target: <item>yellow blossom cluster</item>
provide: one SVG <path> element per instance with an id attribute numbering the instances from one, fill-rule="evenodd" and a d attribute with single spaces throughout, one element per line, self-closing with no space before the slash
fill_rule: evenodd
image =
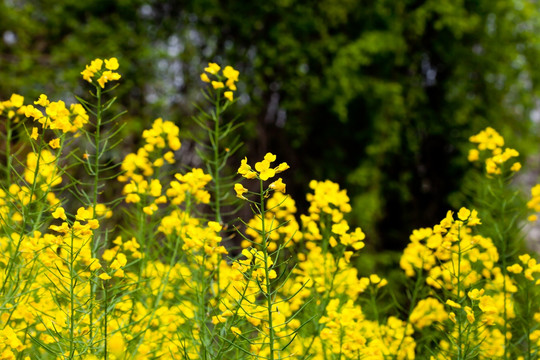
<path id="1" fill-rule="evenodd" d="M 295 202 L 291 197 L 280 192 L 274 192 L 271 198 L 268 199 L 267 204 L 268 210 L 265 215 L 265 227 L 270 241 L 268 245 L 268 249 L 271 253 L 276 250 L 280 241 L 287 247 L 293 246 L 294 244 L 302 239 L 302 234 L 298 223 L 295 216 L 297 210 Z M 246 234 L 250 236 L 250 240 L 243 239 L 242 247 L 246 248 L 250 246 L 250 241 L 257 243 L 262 244 L 262 239 L 261 235 L 262 227 L 262 218 L 259 216 L 255 216 L 248 221 L 246 229 Z"/>
<path id="2" fill-rule="evenodd" d="M 183 175 L 181 174 L 175 174 L 175 180 L 171 181 L 169 187 L 166 192 L 167 197 L 173 205 L 181 205 L 186 199 L 186 197 L 190 197 L 194 199 L 196 203 L 208 204 L 210 201 L 210 193 L 205 188 L 206 186 L 212 179 L 211 175 L 204 173 L 203 169 L 195 168 Z"/>
<path id="3" fill-rule="evenodd" d="M 233 91 L 237 91 L 236 83 L 239 77 L 239 71 L 230 66 L 226 66 L 223 70 L 221 75 L 220 72 L 221 68 L 218 64 L 214 63 L 209 63 L 205 70 L 206 71 L 199 76 L 203 82 L 210 83 L 214 89 L 222 89 L 227 88 L 228 90 L 224 91 L 223 95 L 228 101 L 233 101 L 234 95 Z M 214 79 L 216 80 L 212 80 L 211 77 Z"/>
<path id="4" fill-rule="evenodd" d="M 319 360 L 395 360 L 472 358 L 482 360 L 505 358 L 521 359 L 540 350 L 540 314 L 537 303 L 540 268 L 537 258 L 528 254 L 517 255 L 497 248 L 491 238 L 481 235 L 481 221 L 476 210 L 464 207 L 448 214 L 435 226 L 414 230 L 400 260 L 401 269 L 415 284 L 410 296 L 410 312 L 387 310 L 390 295 L 396 296 L 386 277 L 359 270 L 362 258 L 353 258 L 364 246 L 365 235 L 360 228 L 351 228 L 346 218 L 352 207 L 347 192 L 331 181 L 311 181 L 307 212 L 298 216 L 297 203 L 285 193 L 286 185 L 276 175 L 290 167 L 285 162 L 275 167 L 276 156 L 269 153 L 252 167 L 244 158 L 237 172 L 244 178 L 258 180 L 259 190 L 252 191 L 239 184 L 229 191 L 250 204 L 255 216 L 243 222 L 241 249 L 229 252 L 223 242 L 228 239 L 227 225 L 201 214 L 213 195 L 212 177 L 197 167 L 181 173 L 167 165 L 175 163 L 174 152 L 180 148 L 179 129 L 171 122 L 158 119 L 141 135 L 144 143 L 138 151 L 125 157 L 119 179 L 123 184 L 125 219 L 120 219 L 118 229 L 105 228 L 119 199 L 107 199 L 108 191 L 98 192 L 93 201 L 75 186 L 66 183 L 75 178 L 63 164 L 63 139 L 43 144 L 49 134 L 31 135 L 33 148 L 13 170 L 12 178 L 0 187 L 0 344 L 0 359 L 20 359 L 143 360 L 183 358 L 272 359 L 297 358 Z M 56 133 L 76 131 L 89 120 L 83 112 L 69 110 L 60 102 L 52 104 L 43 94 L 33 106 L 24 106 L 24 97 L 15 95 L 0 104 L 0 116 L 14 123 L 29 117 Z M 478 160 L 480 151 L 489 151 L 488 174 L 504 174 L 507 161 L 517 155 L 492 128 L 470 138 L 479 146 L 470 156 Z M 200 79 L 211 82 L 215 89 L 236 90 L 237 70 L 210 63 Z M 100 89 L 112 78 L 118 62 L 113 58 L 102 62 L 95 59 L 82 74 Z M 528 207 L 539 212 L 540 185 L 533 187 Z M 519 317 L 526 309 L 528 315 L 522 323 Z M 519 304 L 522 295 L 527 297 L 527 304 Z"/>
<path id="5" fill-rule="evenodd" d="M 106 83 L 110 81 L 116 81 L 120 79 L 121 75 L 115 71 L 119 68 L 119 64 L 117 58 L 113 57 L 113 58 L 103 60 L 98 58 L 92 61 L 81 73 L 83 79 L 91 83 L 96 80 L 100 87 L 104 88 Z"/>
<path id="6" fill-rule="evenodd" d="M 39 127 L 41 127 L 41 134 L 46 128 L 55 131 L 55 137 L 48 141 L 48 145 L 53 149 L 58 149 L 61 145 L 61 138 L 57 137 L 58 133 L 62 134 L 69 133 L 77 133 L 89 121 L 89 117 L 84 107 L 80 104 L 71 104 L 68 109 L 63 101 L 51 102 L 46 95 L 42 94 L 33 104 L 24 105 L 24 97 L 17 94 L 12 94 L 9 100 L 0 102 L 0 114 L 13 121 L 18 122 L 23 118 L 31 119 L 37 126 L 31 126 L 30 138 L 37 141 L 40 133 Z"/>
<path id="7" fill-rule="evenodd" d="M 152 128 L 144 131 L 143 136 L 145 143 L 137 152 L 128 154 L 124 159 L 121 167 L 124 172 L 117 180 L 124 182 L 131 180 L 137 182 L 141 181 L 146 177 L 154 175 L 156 168 L 160 168 L 166 163 L 171 164 L 175 164 L 174 151 L 180 150 L 181 144 L 179 138 L 179 129 L 175 124 L 170 121 L 163 121 L 160 117 L 152 123 Z"/>
<path id="8" fill-rule="evenodd" d="M 341 190 L 337 184 L 328 180 L 324 181 L 318 181 L 312 180 L 309 185 L 313 192 L 306 195 L 310 205 L 308 211 L 308 215 L 301 215 L 301 219 L 305 238 L 309 241 L 306 245 L 309 248 L 315 246 L 315 242 L 323 238 L 323 233 L 330 232 L 329 244 L 333 248 L 340 244 L 347 248 L 357 251 L 364 247 L 365 233 L 358 227 L 352 230 L 344 218 L 344 214 L 350 212 L 351 208 L 347 194 L 345 190 Z M 347 262 L 353 254 L 353 251 L 345 251 L 344 255 Z"/>
<path id="9" fill-rule="evenodd" d="M 276 161 L 276 155 L 271 153 L 267 153 L 262 161 L 255 163 L 255 171 L 247 162 L 247 158 L 243 159 L 239 168 L 238 169 L 238 173 L 247 179 L 258 179 L 265 181 L 273 177 L 277 174 L 289 169 L 289 165 L 285 162 L 281 163 L 276 167 L 271 167 L 272 162 Z M 285 192 L 285 187 L 280 178 L 271 185 L 270 188 L 277 191 Z M 235 189 L 240 197 L 245 191 L 240 191 L 237 189 L 243 190 L 242 188 Z"/>
<path id="10" fill-rule="evenodd" d="M 6 190 L 0 188 L 0 215 L 3 222 L 7 224 L 12 222 L 19 223 L 23 220 L 23 216 L 24 208 L 28 208 L 33 203 L 42 199 L 46 201 L 49 207 L 54 207 L 60 202 L 50 188 L 60 185 L 62 181 L 57 165 L 57 158 L 48 150 L 42 150 L 40 154 L 31 152 L 27 156 L 26 164 L 23 175 L 24 183 L 20 185 L 16 183 L 11 183 Z"/>
<path id="11" fill-rule="evenodd" d="M 536 213 L 540 212 L 540 184 L 537 184 L 531 188 L 531 198 L 527 203 L 527 207 Z M 533 214 L 528 217 L 529 221 L 536 221 L 539 217 L 535 214 Z"/>
<path id="12" fill-rule="evenodd" d="M 432 228 L 415 229 L 410 237 L 411 241 L 403 253 L 400 264 L 408 277 L 418 276 L 424 278 L 426 283 L 441 297 L 446 297 L 446 310 L 441 302 L 432 297 L 421 300 L 410 315 L 410 321 L 419 329 L 436 324 L 438 328 L 452 329 L 451 323 L 454 327 L 453 333 L 454 341 L 458 338 L 458 328 L 469 333 L 472 343 L 467 346 L 478 346 L 482 351 L 482 359 L 489 359 L 499 353 L 504 340 L 502 333 L 507 333 L 510 328 L 505 328 L 506 320 L 516 317 L 512 294 L 518 291 L 515 281 L 503 272 L 499 264 L 499 253 L 491 239 L 473 234 L 473 227 L 481 223 L 475 210 L 461 208 L 455 219 L 453 212 L 448 212 L 446 217 L 437 225 Z M 446 342 L 442 341 L 438 344 L 442 350 L 436 359 L 441 359 L 445 356 L 453 356 L 452 349 Z M 517 273 L 523 270 L 519 263 L 508 267 L 508 272 Z M 530 264 L 534 267 L 535 261 Z M 529 260 L 524 257 L 523 261 Z"/>
<path id="13" fill-rule="evenodd" d="M 349 301 L 343 304 L 337 299 L 332 299 L 327 308 L 327 315 L 321 318 L 320 322 L 326 325 L 320 335 L 322 343 L 329 344 L 330 352 L 348 359 L 360 358 L 365 359 L 384 359 L 389 356 L 398 359 L 414 359 L 415 342 L 412 337 L 413 331 L 412 327 L 405 322 L 393 317 L 389 317 L 386 324 L 382 324 L 366 319 L 360 307 Z M 324 344 L 316 344 L 320 346 Z"/>
<path id="14" fill-rule="evenodd" d="M 528 254 L 524 254 L 519 256 L 520 263 L 516 263 L 507 267 L 507 271 L 514 274 L 523 274 L 525 278 L 529 281 L 534 282 L 535 285 L 540 285 L 540 269 L 540 265 L 535 258 L 533 258 Z"/>
<path id="15" fill-rule="evenodd" d="M 489 151 L 491 156 L 488 156 L 485 160 L 485 166 L 487 174 L 494 175 L 500 175 L 506 167 L 502 168 L 510 159 L 518 157 L 520 153 L 516 150 L 511 148 L 504 148 L 504 139 L 497 131 L 490 127 L 487 127 L 486 129 L 475 135 L 470 137 L 470 142 L 477 143 L 478 145 L 477 149 L 472 149 L 469 151 L 468 160 L 472 162 L 478 161 L 480 158 L 480 151 Z M 509 168 L 511 172 L 518 172 L 521 168 L 521 162 L 513 161 Z"/>

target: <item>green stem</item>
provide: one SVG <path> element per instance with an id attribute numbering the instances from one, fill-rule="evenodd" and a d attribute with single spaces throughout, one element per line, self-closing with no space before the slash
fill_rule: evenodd
<path id="1" fill-rule="evenodd" d="M 461 260 L 462 256 L 461 247 L 461 224 L 458 229 L 458 257 L 457 280 L 457 297 L 458 303 L 460 302 L 461 290 Z M 459 312 L 456 320 L 458 324 L 458 342 L 457 340 L 458 351 L 457 358 L 458 360 L 465 359 L 464 355 L 462 352 L 462 323 L 461 318 L 462 320 L 461 312 Z"/>
<path id="2" fill-rule="evenodd" d="M 69 264 L 70 270 L 70 354 L 69 358 L 73 359 L 75 351 L 74 343 L 75 341 L 74 331 L 75 331 L 74 321 L 75 315 L 75 305 L 74 307 L 75 299 L 75 291 L 74 276 L 75 278 L 74 269 L 74 249 L 73 245 L 74 239 L 73 240 L 74 235 L 72 230 L 69 247 L 70 251 L 70 266 Z"/>
<path id="3" fill-rule="evenodd" d="M 98 198 L 99 174 L 100 143 L 100 132 L 102 117 L 101 94 L 101 88 L 96 85 L 96 91 L 97 105 L 95 130 L 94 137 L 95 152 L 94 159 L 94 164 L 93 195 L 92 202 L 93 212 L 93 217 L 96 218 L 96 210 Z M 94 307 L 95 287 L 90 285 L 90 297 L 89 301 L 90 311 L 90 339 L 93 339 Z M 90 242 L 91 252 L 91 257 L 95 259 L 97 251 L 96 230 L 93 230 L 91 244 Z M 106 347 L 105 352 L 106 354 Z"/>
<path id="4" fill-rule="evenodd" d="M 11 184 L 11 174 L 12 164 L 11 147 L 12 135 L 11 120 L 8 116 L 7 121 L 6 128 L 7 132 L 6 147 L 6 154 L 5 154 L 7 162 L 5 172 L 6 170 L 6 175 L 7 184 Z"/>
<path id="5" fill-rule="evenodd" d="M 220 130 L 220 98 L 218 94 L 215 105 L 216 109 L 214 120 L 215 124 L 214 129 L 214 139 L 213 143 L 214 157 L 214 173 L 212 174 L 215 187 L 215 211 L 216 221 L 221 224 L 222 223 L 221 212 L 221 194 L 219 160 L 219 152 Z"/>
<path id="6" fill-rule="evenodd" d="M 265 224 L 265 211 L 264 188 L 264 184 L 263 180 L 260 180 L 260 202 L 261 224 L 261 234 L 263 241 L 263 247 L 265 274 L 265 283 L 266 291 L 265 295 L 267 302 L 268 317 L 269 335 L 270 355 L 269 359 L 274 360 L 274 334 L 272 312 L 272 307 L 273 303 L 272 298 L 272 292 L 270 289 L 271 285 L 269 276 L 270 272 L 269 266 L 268 241 L 269 238 L 266 233 Z"/>

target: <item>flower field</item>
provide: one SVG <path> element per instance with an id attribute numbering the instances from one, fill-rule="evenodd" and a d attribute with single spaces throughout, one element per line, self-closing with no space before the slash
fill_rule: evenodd
<path id="1" fill-rule="evenodd" d="M 449 210 L 440 223 L 414 230 L 399 260 L 400 284 L 382 274 L 360 273 L 358 265 L 369 235 L 346 221 L 352 205 L 345 189 L 330 180 L 312 180 L 307 194 L 308 212 L 300 214 L 280 174 L 294 170 L 270 152 L 261 159 L 245 159 L 234 163 L 243 146 L 236 133 L 242 122 L 233 118 L 240 72 L 211 62 L 201 75 L 205 103 L 199 106 L 199 113 L 193 120 L 205 135 L 197 139 L 199 156 L 205 168 L 187 169 L 177 162 L 183 131 L 173 122 L 157 118 L 142 134 L 140 147 L 120 159 L 115 159 L 123 127 L 122 113 L 113 114 L 114 92 L 123 80 L 117 58 L 93 60 L 81 73 L 90 94 L 72 105 L 50 99 L 45 95 L 30 100 L 16 94 L 0 103 L 0 116 L 4 129 L 0 143 L 3 175 L 0 190 L 0 359 L 204 359 L 395 360 L 414 359 L 538 359 L 540 346 L 540 264 L 524 245 L 524 230 L 540 210 L 540 183 L 524 194 L 511 182 L 522 169 L 518 152 L 505 144 L 501 134 L 489 127 L 470 137 L 469 161 L 477 173 L 478 190 L 473 203 Z M 242 205 L 252 209 L 252 217 L 233 221 Z"/>

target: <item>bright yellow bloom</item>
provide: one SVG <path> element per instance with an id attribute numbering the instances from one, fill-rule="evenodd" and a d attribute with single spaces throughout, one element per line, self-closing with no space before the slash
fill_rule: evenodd
<path id="1" fill-rule="evenodd" d="M 33 140 L 37 140 L 38 136 L 38 129 L 35 127 L 33 127 L 32 130 L 32 134 L 30 136 Z"/>
<path id="2" fill-rule="evenodd" d="M 224 93 L 224 97 L 228 99 L 228 100 L 232 102 L 233 100 L 233 92 L 231 91 L 225 91 Z"/>
<path id="3" fill-rule="evenodd" d="M 105 281 L 108 280 L 112 279 L 110 278 L 112 277 L 107 274 L 107 273 L 103 273 L 99 275 L 99 279 L 100 278 Z"/>
<path id="4" fill-rule="evenodd" d="M 48 105 L 49 105 L 50 102 L 45 94 L 41 94 L 38 100 L 34 102 L 35 105 L 39 105 L 45 107 Z"/>
<path id="5" fill-rule="evenodd" d="M 66 216 L 64 208 L 60 207 L 55 208 L 57 209 L 52 213 L 52 216 L 56 219 L 61 218 L 59 219 L 66 220 Z"/>
<path id="6" fill-rule="evenodd" d="M 18 108 L 23 106 L 24 101 L 24 97 L 20 95 L 16 94 L 12 94 L 10 98 L 11 105 Z"/>
<path id="7" fill-rule="evenodd" d="M 209 73 L 215 75 L 221 69 L 219 65 L 215 63 L 210 63 L 209 62 L 208 67 L 207 66 L 204 70 Z"/>
<path id="8" fill-rule="evenodd" d="M 230 66 L 226 66 L 223 71 L 223 75 L 229 80 L 236 81 L 238 81 L 239 71 L 236 70 Z"/>
<path id="9" fill-rule="evenodd" d="M 474 289 L 468 292 L 468 296 L 471 300 L 475 300 L 473 301 L 479 300 L 480 297 L 483 296 L 483 295 L 485 291 L 484 289 L 478 290 L 479 289 Z"/>
<path id="10" fill-rule="evenodd" d="M 471 162 L 477 161 L 479 158 L 479 151 L 476 149 L 470 149 L 468 155 L 468 160 Z"/>
<path id="11" fill-rule="evenodd" d="M 52 149 L 56 149 L 60 148 L 60 139 L 58 138 L 56 138 L 54 139 L 50 141 L 49 140 L 49 145 Z"/>
<path id="12" fill-rule="evenodd" d="M 206 73 L 202 73 L 200 76 L 200 79 L 204 82 L 209 83 L 211 81 Z"/>
<path id="13" fill-rule="evenodd" d="M 284 162 L 279 165 L 279 166 L 275 168 L 276 174 L 284 171 L 290 168 L 288 164 L 285 162 Z"/>
<path id="14" fill-rule="evenodd" d="M 446 304 L 454 308 L 460 309 L 461 307 L 461 305 L 449 299 L 446 302 Z"/>
<path id="15" fill-rule="evenodd" d="M 510 273 L 518 274 L 522 272 L 523 270 L 522 266 L 516 263 L 517 264 L 510 265 L 512 266 L 507 266 L 507 271 L 512 272 Z"/>
<path id="16" fill-rule="evenodd" d="M 462 221 L 466 221 L 469 217 L 471 213 L 471 211 L 463 207 L 459 210 L 459 211 L 457 215 L 460 220 Z"/>
<path id="17" fill-rule="evenodd" d="M 119 80 L 121 77 L 121 75 L 115 72 L 109 71 L 104 71 L 100 78 L 98 80 L 99 85 L 103 88 L 104 88 L 106 83 L 110 81 L 112 81 Z"/>
<path id="18" fill-rule="evenodd" d="M 249 191 L 241 184 L 238 183 L 234 185 L 234 189 L 236 192 L 238 198 L 247 200 L 247 199 L 243 194 Z"/>
<path id="19" fill-rule="evenodd" d="M 238 327 L 232 326 L 231 325 L 230 329 L 233 334 L 237 336 L 241 335 L 242 334 L 241 330 Z"/>
<path id="20" fill-rule="evenodd" d="M 279 179 L 275 181 L 269 185 L 269 188 L 282 193 L 285 193 L 286 187 L 286 183 L 285 185 L 282 181 L 282 178 L 279 178 Z"/>
<path id="21" fill-rule="evenodd" d="M 105 67 L 109 70 L 116 70 L 119 68 L 119 64 L 117 58 L 113 57 L 109 59 L 107 59 L 105 61 Z"/>
<path id="22" fill-rule="evenodd" d="M 265 181 L 274 176 L 275 176 L 275 170 L 271 168 L 270 169 L 270 164 L 271 163 L 266 160 L 262 160 L 264 161 L 258 162 L 255 164 L 255 168 L 259 173 L 259 178 L 264 181 Z"/>
<path id="23" fill-rule="evenodd" d="M 522 166 L 520 162 L 517 162 L 513 164 L 510 169 L 511 171 L 516 172 L 520 170 Z"/>

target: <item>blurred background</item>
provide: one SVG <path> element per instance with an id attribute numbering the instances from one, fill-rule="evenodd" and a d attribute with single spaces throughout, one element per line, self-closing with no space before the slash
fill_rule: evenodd
<path id="1" fill-rule="evenodd" d="M 246 122 L 242 136 L 246 145 L 238 157 L 248 156 L 252 164 L 269 151 L 292 166 L 283 178 L 300 211 L 305 211 L 309 180 L 333 180 L 348 190 L 353 208 L 349 223 L 362 227 L 372 250 L 401 250 L 413 228 L 433 225 L 441 220 L 448 209 L 464 205 L 473 183 L 466 155 L 469 148 L 468 137 L 489 125 L 496 129 L 522 154 L 528 179 L 537 180 L 539 157 L 529 156 L 539 152 L 540 100 L 540 4 L 534 0 L 277 0 L 255 1 L 224 0 L 164 1 L 138 0 L 0 0 L 0 100 L 8 99 L 12 92 L 24 95 L 29 102 L 45 92 L 51 99 L 75 102 L 74 95 L 84 95 L 89 88 L 79 76 L 85 65 L 95 58 L 118 57 L 123 84 L 116 90 L 118 110 L 128 109 L 122 144 L 115 156 L 120 162 L 127 153 L 135 150 L 141 134 L 158 117 L 174 121 L 184 133 L 181 157 L 184 166 L 201 166 L 192 148 L 194 103 L 202 103 L 200 74 L 209 61 L 232 66 L 240 71 L 239 98 L 232 111 Z"/>

